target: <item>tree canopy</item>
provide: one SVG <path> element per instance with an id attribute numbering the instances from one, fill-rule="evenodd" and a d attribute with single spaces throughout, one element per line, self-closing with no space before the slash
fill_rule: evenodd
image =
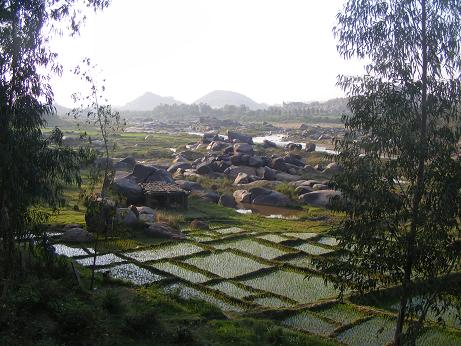
<path id="1" fill-rule="evenodd" d="M 71 35 L 77 34 L 84 19 L 83 8 L 102 9 L 110 3 L 106 0 L 11 0 L 0 2 L 0 180 L 0 234 L 3 262 L 3 277 L 9 277 L 14 274 L 17 248 L 16 241 L 25 237 L 36 223 L 45 221 L 47 214 L 33 207 L 43 203 L 56 207 L 62 203 L 62 189 L 65 184 L 80 181 L 78 176 L 80 154 L 62 145 L 62 133 L 57 129 L 48 136 L 43 135 L 42 128 L 45 124 L 44 116 L 52 112 L 53 90 L 49 83 L 51 74 L 60 73 L 61 69 L 55 52 L 51 51 L 49 45 L 50 32 L 54 35 L 67 33 Z"/>
<path id="2" fill-rule="evenodd" d="M 344 139 L 336 142 L 337 160 L 345 170 L 335 178 L 335 186 L 343 193 L 342 201 L 335 207 L 346 212 L 348 217 L 337 232 L 345 252 L 344 259 L 333 264 L 324 263 L 324 269 L 340 277 L 341 288 L 351 287 L 361 292 L 373 291 L 386 286 L 399 286 L 400 308 L 396 327 L 395 344 L 413 343 L 429 311 L 442 312 L 452 299 L 444 282 L 459 270 L 460 249 L 461 167 L 458 145 L 460 139 L 461 61 L 459 41 L 461 37 L 461 4 L 455 0 L 374 0 L 370 1 L 348 0 L 338 16 L 334 33 L 338 40 L 337 51 L 346 59 L 354 57 L 367 59 L 366 76 L 340 76 L 338 82 L 348 95 L 351 114 L 344 117 L 346 132 Z M 411 322 L 405 334 L 403 326 L 405 322 Z"/>

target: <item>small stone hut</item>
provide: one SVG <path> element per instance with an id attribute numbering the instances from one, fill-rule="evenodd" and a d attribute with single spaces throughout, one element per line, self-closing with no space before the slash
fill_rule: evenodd
<path id="1" fill-rule="evenodd" d="M 157 181 L 153 182 L 144 183 L 140 184 L 145 196 L 145 201 L 146 205 L 152 208 L 163 207 L 169 207 L 186 209 L 188 206 L 188 193 L 177 185 L 178 184 Z"/>

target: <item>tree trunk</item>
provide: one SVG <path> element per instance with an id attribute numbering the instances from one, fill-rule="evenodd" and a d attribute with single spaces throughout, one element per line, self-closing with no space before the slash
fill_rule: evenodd
<path id="1" fill-rule="evenodd" d="M 410 230 L 407 236 L 407 257 L 404 272 L 404 281 L 402 287 L 403 290 L 401 296 L 399 312 L 394 339 L 394 345 L 402 345 L 403 328 L 407 313 L 408 300 L 411 299 L 411 293 L 412 287 L 411 277 L 414 258 L 415 255 L 414 250 L 416 235 L 419 222 L 420 205 L 422 198 L 425 185 L 424 179 L 425 171 L 425 164 L 427 153 L 427 77 L 428 70 L 427 41 L 427 17 L 426 0 L 421 0 L 421 42 L 422 58 L 421 87 L 421 95 L 420 126 L 420 145 L 418 152 L 418 164 L 417 177 L 414 196 L 413 200 L 412 215 Z"/>

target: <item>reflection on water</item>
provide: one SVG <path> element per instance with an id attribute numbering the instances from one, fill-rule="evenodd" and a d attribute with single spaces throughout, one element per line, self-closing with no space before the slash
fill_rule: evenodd
<path id="1" fill-rule="evenodd" d="M 241 203 L 237 205 L 237 212 L 241 214 L 249 214 L 254 213 L 262 215 L 268 218 L 279 219 L 291 219 L 293 220 L 298 219 L 299 215 L 302 211 L 297 209 L 286 208 L 269 206 L 259 205 L 245 203 Z"/>

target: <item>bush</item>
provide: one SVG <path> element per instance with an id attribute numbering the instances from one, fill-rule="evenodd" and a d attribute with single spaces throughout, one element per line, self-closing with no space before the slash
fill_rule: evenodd
<path id="1" fill-rule="evenodd" d="M 119 314 L 125 311 L 125 308 L 121 301 L 121 300 L 117 293 L 115 293 L 112 289 L 108 289 L 110 290 L 107 290 L 103 298 L 102 302 L 102 306 L 110 313 L 115 314 Z"/>

